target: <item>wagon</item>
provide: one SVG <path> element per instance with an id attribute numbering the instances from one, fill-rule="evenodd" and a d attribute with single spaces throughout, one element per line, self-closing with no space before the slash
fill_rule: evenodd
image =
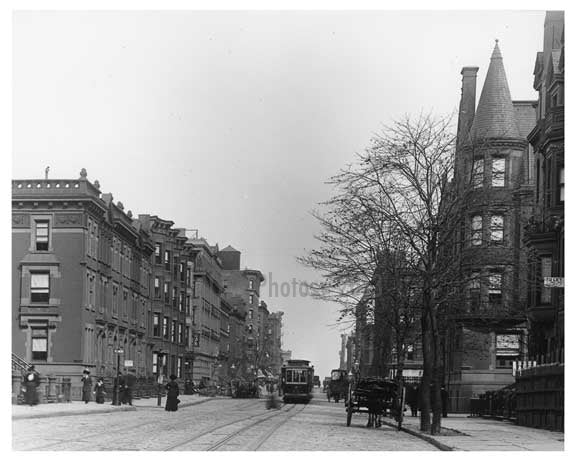
<path id="1" fill-rule="evenodd" d="M 397 384 L 391 380 L 375 377 L 377 378 L 361 378 L 356 381 L 350 382 L 346 402 L 347 422 L 347 426 L 350 426 L 353 413 L 371 413 L 379 417 L 385 415 L 388 410 L 394 412 L 397 405 Z"/>

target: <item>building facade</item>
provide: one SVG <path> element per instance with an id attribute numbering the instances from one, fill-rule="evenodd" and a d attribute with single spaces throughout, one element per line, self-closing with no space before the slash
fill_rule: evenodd
<path id="1" fill-rule="evenodd" d="M 458 136 L 454 179 L 456 195 L 467 204 L 461 219 L 456 256 L 461 261 L 464 295 L 459 305 L 452 309 L 448 318 L 448 330 L 445 340 L 445 379 L 450 396 L 451 411 L 467 411 L 470 397 L 494 389 L 500 388 L 514 381 L 512 372 L 513 362 L 527 358 L 527 337 L 526 310 L 528 286 L 528 254 L 523 244 L 524 228 L 531 216 L 534 197 L 534 180 L 531 170 L 533 151 L 525 138 L 535 125 L 535 103 L 531 101 L 512 102 L 500 49 L 496 41 L 477 108 L 475 103 L 477 67 L 467 67 L 462 70 L 462 95 L 458 125 Z"/>
<path id="2" fill-rule="evenodd" d="M 118 363 L 141 376 L 152 375 L 152 344 L 149 340 L 151 258 L 154 248 L 150 235 L 134 221 L 130 211 L 125 212 L 121 202 L 114 203 L 111 194 L 101 194 L 98 181 L 90 182 L 84 169 L 77 180 L 16 180 L 12 182 L 12 249 L 13 261 L 12 274 L 13 292 L 12 354 L 35 366 L 41 374 L 72 377 L 75 383 L 86 367 L 101 376 L 115 376 Z"/>
<path id="3" fill-rule="evenodd" d="M 530 269 L 531 280 L 528 303 L 528 314 L 530 327 L 529 360 L 543 363 L 564 362 L 564 190 L 565 184 L 564 161 L 564 13 L 559 11 L 547 12 L 545 17 L 543 51 L 537 53 L 534 74 L 534 88 L 538 93 L 537 124 L 527 137 L 535 152 L 535 204 L 532 218 L 526 230 L 526 244 L 533 250 Z"/>

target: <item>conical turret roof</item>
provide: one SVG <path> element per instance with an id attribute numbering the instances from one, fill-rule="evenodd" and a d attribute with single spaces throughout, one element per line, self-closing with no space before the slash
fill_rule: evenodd
<path id="1" fill-rule="evenodd" d="M 472 139 L 493 138 L 519 138 L 520 136 L 503 63 L 503 59 L 498 45 L 498 41 L 496 40 L 490 63 L 470 133 Z"/>

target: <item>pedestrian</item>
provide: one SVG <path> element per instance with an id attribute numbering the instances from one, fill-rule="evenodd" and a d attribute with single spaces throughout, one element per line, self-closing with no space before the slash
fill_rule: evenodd
<path id="1" fill-rule="evenodd" d="M 166 384 L 166 388 L 167 394 L 165 410 L 168 411 L 178 411 L 178 405 L 181 401 L 178 399 L 179 393 L 179 387 L 176 381 L 177 377 L 174 375 L 170 375 L 170 382 Z"/>
<path id="2" fill-rule="evenodd" d="M 82 399 L 87 405 L 90 400 L 91 400 L 92 382 L 90 375 L 90 371 L 86 368 L 83 373 L 83 375 L 81 379 L 82 383 Z"/>
<path id="3" fill-rule="evenodd" d="M 124 377 L 120 371 L 116 379 L 116 387 L 118 395 L 117 396 L 117 404 L 120 405 L 125 403 L 125 382 Z"/>
<path id="4" fill-rule="evenodd" d="M 125 403 L 132 406 L 132 402 L 133 390 L 135 386 L 136 382 L 136 376 L 133 374 L 131 369 L 129 372 L 125 374 L 124 379 L 124 399 L 123 403 Z"/>
<path id="5" fill-rule="evenodd" d="M 40 383 L 40 375 L 35 369 L 35 365 L 30 365 L 27 370 L 23 377 L 23 390 L 25 394 L 25 403 L 31 406 L 38 404 L 37 389 Z"/>
<path id="6" fill-rule="evenodd" d="M 102 378 L 98 378 L 95 385 L 94 389 L 95 399 L 97 404 L 103 404 L 105 400 L 105 397 L 106 393 L 104 383 Z"/>
<path id="7" fill-rule="evenodd" d="M 444 418 L 448 417 L 448 393 L 445 387 L 443 385 L 441 388 L 441 393 L 442 411 L 442 415 Z"/>

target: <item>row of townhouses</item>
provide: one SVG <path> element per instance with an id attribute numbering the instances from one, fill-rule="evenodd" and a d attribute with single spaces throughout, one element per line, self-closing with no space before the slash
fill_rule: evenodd
<path id="1" fill-rule="evenodd" d="M 499 389 L 514 382 L 516 367 L 537 364 L 564 363 L 564 207 L 565 189 L 564 156 L 564 13 L 554 11 L 545 15 L 543 50 L 536 54 L 533 86 L 539 97 L 531 101 L 512 101 L 501 52 L 497 41 L 493 51 L 480 97 L 476 105 L 476 83 L 478 67 L 463 67 L 462 72 L 462 89 L 458 122 L 455 172 L 452 192 L 467 197 L 468 206 L 462 220 L 453 257 L 462 261 L 463 298 L 461 304 L 453 307 L 443 319 L 444 336 L 443 344 L 444 383 L 449 389 L 451 411 L 468 411 L 469 399 L 486 391 Z M 395 364 L 394 338 L 388 336 L 384 352 L 376 339 L 387 326 L 366 320 L 364 303 L 359 303 L 356 310 L 356 328 L 348 340 L 353 341 L 353 352 L 342 343 L 341 357 L 348 356 L 346 368 L 356 364 L 364 374 L 380 374 L 383 368 L 393 376 Z M 420 340 L 405 344 L 404 376 L 421 376 L 422 356 Z"/>
<path id="2" fill-rule="evenodd" d="M 260 299 L 260 286 L 265 278 L 259 270 L 240 268 L 241 253 L 230 246 L 221 250 L 204 239 L 175 226 L 173 221 L 146 214 L 135 216 L 109 193 L 101 193 L 99 181 L 88 181 L 86 170 L 82 170 L 77 180 L 40 179 L 12 181 L 12 346 L 13 364 L 34 364 L 42 376 L 69 377 L 75 383 L 87 368 L 96 376 L 113 377 L 118 371 L 128 371 L 142 378 L 174 375 L 188 383 L 225 384 L 234 379 L 252 379 L 278 375 L 282 364 L 282 312 L 270 312 L 265 302 Z"/>

